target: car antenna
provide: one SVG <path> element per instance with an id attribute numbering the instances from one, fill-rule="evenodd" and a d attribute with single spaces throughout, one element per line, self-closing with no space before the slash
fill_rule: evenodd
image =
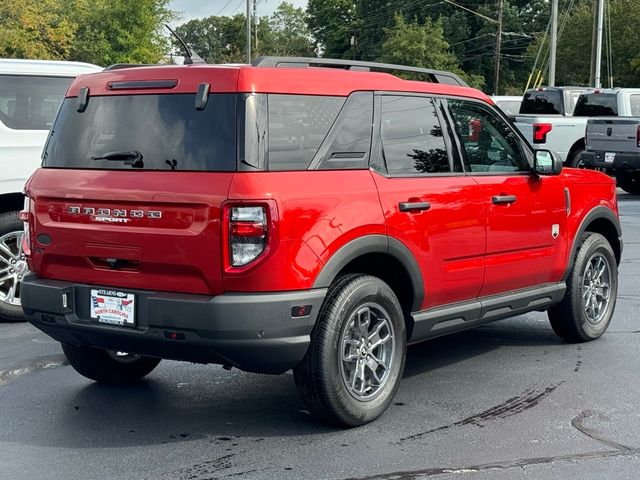
<path id="1" fill-rule="evenodd" d="M 185 55 L 184 64 L 202 64 L 206 63 L 196 52 L 191 50 L 179 35 L 167 24 L 164 25 L 170 32 L 181 44 L 185 51 Z"/>

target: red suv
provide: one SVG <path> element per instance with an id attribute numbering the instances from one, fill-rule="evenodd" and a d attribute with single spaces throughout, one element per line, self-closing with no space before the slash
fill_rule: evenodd
<path id="1" fill-rule="evenodd" d="M 136 381 L 152 371 L 162 358 L 223 365 L 248 371 L 277 374 L 293 369 L 295 381 L 311 413 L 345 427 L 364 424 L 378 417 L 390 404 L 403 373 L 406 345 L 533 310 L 547 310 L 554 331 L 567 341 L 588 341 L 603 335 L 613 315 L 617 291 L 617 273 L 622 247 L 614 181 L 597 171 L 565 169 L 552 153 L 534 150 L 484 93 L 464 86 L 459 78 L 445 72 L 342 61 L 262 58 L 250 66 L 189 65 L 121 68 L 79 77 L 69 89 L 44 150 L 42 166 L 27 183 L 24 245 L 31 271 L 22 284 L 22 305 L 29 321 L 61 343 L 71 365 L 82 375 L 103 383 Z M 390 68 L 424 73 L 428 81 L 410 81 L 372 69 Z"/>

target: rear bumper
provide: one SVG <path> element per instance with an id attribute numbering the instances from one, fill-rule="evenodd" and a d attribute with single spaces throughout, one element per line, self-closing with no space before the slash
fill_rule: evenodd
<path id="1" fill-rule="evenodd" d="M 640 170 L 640 154 L 615 153 L 615 158 L 613 162 L 605 162 L 605 151 L 592 151 L 582 153 L 582 159 L 585 165 L 589 167 L 609 169 L 620 171 L 636 171 Z"/>
<path id="2" fill-rule="evenodd" d="M 249 294 L 227 294 L 212 296 L 120 289 L 136 295 L 136 327 L 123 327 L 101 324 L 90 318 L 90 290 L 96 286 L 39 278 L 33 274 L 24 278 L 21 290 L 21 299 L 26 318 L 35 326 L 59 342 L 82 346 L 88 346 L 198 363 L 215 363 L 233 366 L 243 370 L 262 373 L 281 373 L 297 365 L 305 355 L 310 341 L 310 335 L 327 289 L 319 289 L 281 293 Z M 311 305 L 310 315 L 303 317 L 292 317 L 292 308 L 302 305 Z M 67 294 L 68 308 L 63 307 L 63 294 Z"/>

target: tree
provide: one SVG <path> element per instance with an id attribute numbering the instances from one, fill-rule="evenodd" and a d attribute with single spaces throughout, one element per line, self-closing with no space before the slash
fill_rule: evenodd
<path id="1" fill-rule="evenodd" d="M 356 31 L 356 0 L 309 0 L 307 9 L 309 29 L 318 43 L 319 49 L 323 56 L 337 58 L 350 58 L 355 56 L 355 47 L 351 45 L 351 40 Z"/>
<path id="2" fill-rule="evenodd" d="M 177 34 L 204 59 L 209 63 L 233 63 L 245 61 L 245 16 L 240 14 L 233 17 L 215 16 L 192 20 L 176 28 Z M 174 46 L 181 48 L 178 43 L 174 41 Z"/>
<path id="3" fill-rule="evenodd" d="M 73 17 L 78 25 L 71 53 L 73 59 L 104 65 L 116 63 L 156 63 L 169 52 L 169 42 L 163 31 L 165 23 L 173 19 L 173 13 L 167 8 L 168 0 L 77 0 L 70 2 L 73 6 Z"/>
<path id="4" fill-rule="evenodd" d="M 303 9 L 294 7 L 292 4 L 285 1 L 281 3 L 271 17 L 267 19 L 268 24 L 271 31 L 271 38 L 272 44 L 265 54 L 285 56 L 314 56 L 314 47 L 309 30 L 307 26 L 307 15 Z"/>
<path id="5" fill-rule="evenodd" d="M 449 45 L 444 38 L 441 20 L 433 21 L 427 17 L 421 25 L 416 18 L 408 24 L 402 15 L 396 14 L 394 19 L 395 23 L 392 27 L 385 29 L 385 39 L 383 43 L 379 60 L 384 62 L 450 71 L 462 75 L 471 84 L 481 88 L 483 81 L 482 77 L 465 75 L 460 68 L 457 58 L 449 49 Z"/>
<path id="6" fill-rule="evenodd" d="M 30 0 L 13 0 L 0 2 L 0 57 L 42 59 L 64 59 L 68 58 L 73 42 L 76 25 L 66 15 L 65 9 L 59 0 L 41 0 L 37 2 Z"/>

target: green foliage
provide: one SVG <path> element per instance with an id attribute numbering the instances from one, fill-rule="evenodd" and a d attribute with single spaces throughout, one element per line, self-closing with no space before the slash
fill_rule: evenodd
<path id="1" fill-rule="evenodd" d="M 176 31 L 184 40 L 190 46 L 209 63 L 236 63 L 246 61 L 246 29 L 245 16 L 240 14 L 233 17 L 215 16 L 192 20 L 177 27 Z M 255 43 L 255 30 L 252 30 L 252 58 L 261 55 L 294 56 L 314 56 L 314 47 L 311 35 L 307 25 L 307 16 L 305 11 L 287 2 L 282 2 L 271 16 L 266 16 L 259 19 L 257 37 L 257 49 Z M 178 43 L 174 41 L 174 46 L 180 50 Z"/>
<path id="2" fill-rule="evenodd" d="M 104 65 L 116 63 L 157 63 L 168 51 L 169 44 L 163 33 L 163 24 L 171 20 L 172 14 L 167 8 L 168 0 L 76 0 L 75 14 L 78 26 L 72 52 L 73 59 Z"/>
<path id="3" fill-rule="evenodd" d="M 63 59 L 68 57 L 71 49 L 77 25 L 67 17 L 63 3 L 58 0 L 13 0 L 0 2 L 0 57 L 20 58 Z"/>
<path id="4" fill-rule="evenodd" d="M 355 46 L 351 46 L 351 38 L 355 35 L 357 27 L 355 23 L 357 17 L 356 0 L 309 0 L 307 11 L 309 29 L 319 45 L 319 50 L 324 56 L 336 58 L 350 58 L 355 56 Z"/>
<path id="5" fill-rule="evenodd" d="M 0 56 L 23 58 L 79 60 L 102 65 L 122 62 L 137 63 L 155 63 L 168 52 L 168 42 L 161 31 L 163 23 L 173 19 L 172 14 L 167 8 L 168 0 L 13 0 L 0 3 Z"/>

